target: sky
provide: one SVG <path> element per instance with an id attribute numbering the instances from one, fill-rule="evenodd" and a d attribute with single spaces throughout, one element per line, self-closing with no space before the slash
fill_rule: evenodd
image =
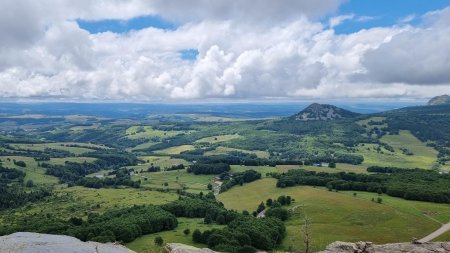
<path id="1" fill-rule="evenodd" d="M 211 0 L 0 0 L 0 100 L 17 99 L 95 101 L 187 101 L 279 100 L 335 99 L 340 100 L 363 99 L 422 99 L 450 93 L 450 0 Z"/>

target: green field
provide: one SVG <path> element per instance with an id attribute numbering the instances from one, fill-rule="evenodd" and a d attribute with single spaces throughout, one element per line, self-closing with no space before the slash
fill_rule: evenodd
<path id="1" fill-rule="evenodd" d="M 382 142 L 386 143 L 394 148 L 395 152 L 391 152 L 383 148 L 382 149 L 382 153 L 376 151 L 378 145 L 370 144 L 358 145 L 358 150 L 357 154 L 364 155 L 364 160 L 363 165 L 369 166 L 378 165 L 406 168 L 417 168 L 430 169 L 433 165 L 437 158 L 437 151 L 435 150 L 419 140 L 408 131 L 400 131 L 399 135 L 386 135 L 381 138 Z M 412 155 L 406 155 L 399 149 L 406 148 L 414 153 Z"/>
<path id="2" fill-rule="evenodd" d="M 288 170 L 295 169 L 301 169 L 309 171 L 322 172 L 334 173 L 343 172 L 364 173 L 367 173 L 367 166 L 361 165 L 355 165 L 349 164 L 337 163 L 335 168 L 323 167 L 313 166 L 301 165 L 303 166 L 295 165 L 278 165 L 277 167 L 280 172 L 287 172 Z"/>
<path id="3" fill-rule="evenodd" d="M 146 170 L 147 169 L 152 165 L 161 167 L 162 170 L 166 168 L 170 167 L 173 165 L 177 165 L 181 164 L 188 165 L 189 163 L 185 160 L 176 158 L 172 158 L 169 156 L 139 156 L 138 158 L 144 161 L 144 163 L 136 166 L 130 166 L 127 168 L 133 168 L 139 171 L 142 169 L 142 170 Z"/>
<path id="4" fill-rule="evenodd" d="M 171 147 L 169 148 L 156 151 L 156 153 L 167 154 L 172 155 L 179 154 L 185 151 L 193 150 L 196 148 L 192 145 L 183 145 L 179 146 Z"/>
<path id="5" fill-rule="evenodd" d="M 80 163 L 85 163 L 83 162 L 91 163 L 97 160 L 96 158 L 90 157 L 67 157 L 63 158 L 51 158 L 50 161 L 47 161 L 48 163 L 56 165 L 64 165 L 67 160 L 67 162 Z"/>
<path id="6" fill-rule="evenodd" d="M 84 143 L 78 143 L 70 142 L 64 143 L 58 142 L 56 143 L 50 143 L 28 144 L 11 144 L 11 146 L 17 149 L 26 150 L 43 151 L 47 148 L 61 150 L 70 152 L 76 155 L 81 155 L 81 154 L 95 151 L 94 149 L 90 149 L 90 147 L 97 148 L 106 148 L 105 146 L 101 146 L 92 144 Z M 77 145 L 77 147 L 71 147 L 66 145 Z"/>
<path id="7" fill-rule="evenodd" d="M 219 229 L 223 227 L 219 225 L 210 225 L 204 224 L 203 219 L 182 218 L 178 218 L 178 226 L 175 230 L 171 231 L 166 231 L 158 233 L 153 234 L 145 235 L 130 243 L 125 245 L 130 249 L 135 251 L 139 253 L 144 253 L 157 252 L 162 249 L 154 244 L 154 240 L 157 236 L 161 236 L 165 243 L 181 243 L 198 247 L 202 248 L 207 246 L 200 244 L 194 243 L 192 240 L 192 233 L 196 229 L 198 229 L 203 232 L 203 231 L 212 229 L 216 228 Z M 182 232 L 186 229 L 188 229 L 192 232 L 189 235 L 186 235 Z"/>
<path id="8" fill-rule="evenodd" d="M 193 131 L 165 131 L 154 129 L 150 126 L 133 126 L 126 129 L 126 136 L 131 139 L 153 139 L 151 138 L 164 139 L 168 138 L 184 133 L 189 133 Z"/>
<path id="9" fill-rule="evenodd" d="M 85 217 L 90 212 L 96 212 L 101 213 L 112 208 L 116 208 L 129 207 L 135 205 L 151 204 L 158 205 L 167 203 L 177 199 L 177 195 L 172 193 L 164 193 L 156 191 L 151 191 L 143 189 L 134 189 L 130 188 L 118 189 L 109 188 L 95 189 L 76 186 L 76 187 L 57 189 L 54 195 L 49 201 L 43 201 L 27 205 L 23 207 L 6 211 L 0 212 L 0 224 L 12 224 L 16 218 L 37 213 L 42 213 L 51 215 L 59 218 L 66 219 L 76 216 L 81 217 Z"/>
<path id="10" fill-rule="evenodd" d="M 185 189 L 191 192 L 199 192 L 201 191 L 206 192 L 208 183 L 212 183 L 214 175 L 196 175 L 188 173 L 184 170 L 179 171 L 173 171 L 151 172 L 147 172 L 141 173 L 133 176 L 133 180 L 141 180 L 141 187 L 145 188 L 168 189 Z M 167 183 L 167 186 L 164 184 Z M 147 180 L 144 179 L 147 178 Z"/>
<path id="11" fill-rule="evenodd" d="M 87 126 L 81 125 L 83 126 L 74 126 L 70 128 L 70 130 L 75 131 L 81 131 L 93 129 L 97 129 L 100 125 L 101 124 L 92 124 L 94 125 Z"/>
<path id="12" fill-rule="evenodd" d="M 130 152 L 137 150 L 144 149 L 148 148 L 158 143 L 159 142 L 155 142 L 149 141 L 150 142 L 146 142 L 138 145 L 132 148 L 126 149 Z"/>
<path id="13" fill-rule="evenodd" d="M 447 231 L 447 232 L 443 234 L 432 241 L 438 242 L 441 242 L 446 241 L 446 242 L 450 241 L 450 231 Z"/>
<path id="14" fill-rule="evenodd" d="M 321 250 L 328 244 L 335 241 L 372 241 L 376 243 L 383 243 L 405 241 L 410 241 L 413 237 L 420 238 L 433 231 L 440 226 L 440 222 L 446 222 L 450 220 L 450 205 L 412 201 L 408 201 L 383 195 L 383 204 L 378 204 L 371 201 L 372 197 L 378 198 L 378 194 L 358 192 L 356 197 L 352 196 L 353 192 L 330 192 L 323 188 L 316 188 L 303 186 L 280 189 L 275 186 L 276 180 L 268 178 L 241 186 L 237 186 L 226 192 L 219 195 L 218 199 L 224 203 L 228 209 L 255 211 L 260 202 L 270 198 L 276 198 L 281 195 L 290 195 L 296 200 L 291 206 L 298 206 L 292 217 L 286 223 L 288 233 L 281 247 L 286 250 L 291 246 L 299 250 L 303 247 L 302 243 L 301 228 L 303 224 L 302 216 L 305 212 L 312 222 L 312 242 L 315 250 Z"/>
<path id="15" fill-rule="evenodd" d="M 242 138 L 242 136 L 235 134 L 233 135 L 220 135 L 208 137 L 203 138 L 196 141 L 196 143 L 207 143 L 212 144 L 229 141 L 232 140 Z"/>
<path id="16" fill-rule="evenodd" d="M 44 168 L 38 167 L 38 163 L 34 159 L 30 157 L 20 156 L 0 156 L 0 160 L 3 166 L 9 168 L 14 168 L 22 171 L 26 173 L 25 181 L 32 180 L 36 184 L 56 184 L 59 180 L 55 177 L 49 175 L 45 175 L 46 170 Z M 14 160 L 19 161 L 23 161 L 27 164 L 25 168 L 18 166 L 14 165 Z"/>
<path id="17" fill-rule="evenodd" d="M 269 158 L 269 154 L 267 151 L 249 150 L 239 149 L 226 147 L 220 146 L 214 150 L 206 152 L 205 153 L 206 156 L 211 155 L 220 155 L 227 154 L 234 151 L 251 154 L 255 154 L 257 157 L 262 158 Z"/>

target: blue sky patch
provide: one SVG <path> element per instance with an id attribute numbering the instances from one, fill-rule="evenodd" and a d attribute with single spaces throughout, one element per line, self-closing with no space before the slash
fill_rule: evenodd
<path id="1" fill-rule="evenodd" d="M 334 15 L 342 15 L 355 14 L 353 19 L 344 21 L 341 25 L 336 26 L 334 29 L 337 34 L 347 34 L 356 32 L 362 29 L 367 29 L 375 27 L 388 27 L 396 24 L 407 23 L 414 25 L 420 23 L 420 17 L 425 13 L 445 8 L 449 6 L 449 0 L 374 0 L 370 1 L 364 0 L 351 0 L 341 6 L 338 13 Z"/>
<path id="2" fill-rule="evenodd" d="M 173 30 L 177 28 L 176 25 L 158 16 L 143 16 L 125 20 L 113 19 L 93 21 L 85 20 L 77 20 L 79 27 L 83 29 L 88 31 L 93 34 L 98 33 L 107 32 L 107 31 L 115 33 L 125 33 L 134 30 L 139 30 L 147 28 L 152 27 L 160 29 Z"/>
<path id="3" fill-rule="evenodd" d="M 184 49 L 179 51 L 180 55 L 180 58 L 184 60 L 195 60 L 197 57 L 199 53 L 200 52 L 196 49 Z"/>

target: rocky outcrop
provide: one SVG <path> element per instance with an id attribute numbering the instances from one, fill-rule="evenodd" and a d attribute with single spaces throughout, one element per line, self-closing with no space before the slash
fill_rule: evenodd
<path id="1" fill-rule="evenodd" d="M 437 96 L 431 99 L 431 100 L 426 104 L 430 106 L 435 105 L 441 105 L 450 104 L 450 96 L 448 95 L 443 95 L 441 96 Z"/>
<path id="2" fill-rule="evenodd" d="M 314 103 L 309 106 L 300 112 L 290 117 L 294 120 L 305 121 L 331 120 L 345 118 L 349 118 L 357 116 L 358 114 L 338 107 L 331 105 Z"/>
<path id="3" fill-rule="evenodd" d="M 202 249 L 187 245 L 178 243 L 168 243 L 165 248 L 167 252 L 174 253 L 218 253 L 214 251 L 207 248 L 204 248 Z"/>
<path id="4" fill-rule="evenodd" d="M 446 252 L 450 252 L 450 242 L 440 242 L 419 244 L 411 243 L 396 243 L 379 245 L 375 245 L 369 242 L 348 243 L 346 242 L 334 242 L 326 247 L 326 250 L 319 253 L 401 253 L 405 252 L 412 253 L 429 253 Z"/>
<path id="5" fill-rule="evenodd" d="M 15 253 L 136 253 L 120 245 L 109 244 L 105 244 L 94 242 L 83 242 L 76 238 L 68 236 L 43 234 L 23 232 L 20 232 L 9 235 L 0 237 L 0 252 Z"/>

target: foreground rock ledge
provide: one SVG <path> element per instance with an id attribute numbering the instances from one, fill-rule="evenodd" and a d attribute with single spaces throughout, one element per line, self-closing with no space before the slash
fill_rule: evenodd
<path id="1" fill-rule="evenodd" d="M 369 242 L 348 243 L 346 242 L 334 242 L 326 247 L 326 250 L 319 253 L 395 253 L 401 253 L 405 252 L 412 253 L 429 253 L 446 252 L 450 252 L 450 242 L 439 242 L 419 244 L 409 243 L 396 243 L 380 245 L 375 245 Z"/>
<path id="2" fill-rule="evenodd" d="M 166 251 L 172 253 L 216 253 L 216 252 L 207 248 L 204 248 L 202 249 L 187 245 L 178 243 L 168 243 L 165 247 Z"/>
<path id="3" fill-rule="evenodd" d="M 94 242 L 83 242 L 76 238 L 68 236 L 43 234 L 23 232 L 20 232 L 5 236 L 0 236 L 0 252 L 15 253 L 136 253 L 120 245 L 109 244 L 105 244 Z"/>

